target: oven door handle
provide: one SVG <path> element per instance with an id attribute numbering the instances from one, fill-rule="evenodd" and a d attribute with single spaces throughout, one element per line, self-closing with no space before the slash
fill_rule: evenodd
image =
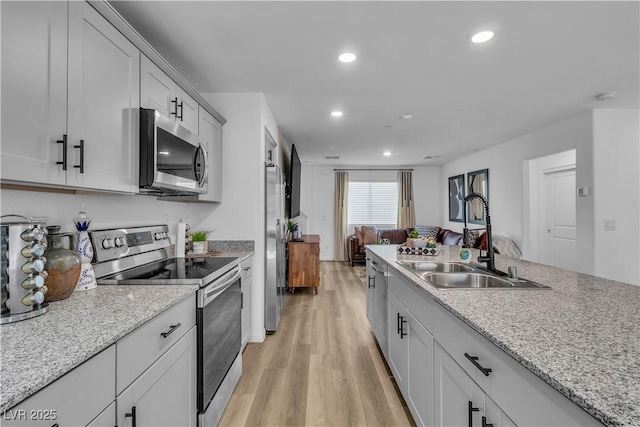
<path id="1" fill-rule="evenodd" d="M 235 282 L 241 275 L 242 269 L 238 266 L 235 270 L 234 274 L 227 279 L 219 283 L 217 283 L 209 289 L 205 288 L 203 295 L 202 307 L 206 306 L 209 303 L 218 296 L 235 283 Z"/>

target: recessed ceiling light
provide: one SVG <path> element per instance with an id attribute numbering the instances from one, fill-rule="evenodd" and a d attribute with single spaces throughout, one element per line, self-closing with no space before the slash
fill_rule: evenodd
<path id="1" fill-rule="evenodd" d="M 346 52 L 339 55 L 338 58 L 339 61 L 345 63 L 350 63 L 355 61 L 357 57 L 356 56 L 355 54 Z"/>
<path id="2" fill-rule="evenodd" d="M 332 111 L 331 114 L 332 117 L 341 117 L 343 114 L 343 112 L 341 111 Z"/>
<path id="3" fill-rule="evenodd" d="M 596 99 L 599 101 L 607 101 L 612 99 L 615 98 L 615 97 L 617 93 L 615 92 L 605 92 L 607 93 L 603 93 L 596 96 Z"/>
<path id="4" fill-rule="evenodd" d="M 409 120 L 413 118 L 413 115 L 411 114 L 404 114 L 402 117 L 403 120 Z"/>
<path id="5" fill-rule="evenodd" d="M 168 155 L 171 153 L 167 151 L 159 151 L 158 154 L 163 155 Z"/>
<path id="6" fill-rule="evenodd" d="M 383 152 L 383 155 L 389 157 L 387 156 L 391 156 L 392 153 L 390 151 L 387 151 Z"/>
<path id="7" fill-rule="evenodd" d="M 483 43 L 488 41 L 493 38 L 494 34 L 492 31 L 482 31 L 475 34 L 471 37 L 471 42 L 476 43 Z"/>

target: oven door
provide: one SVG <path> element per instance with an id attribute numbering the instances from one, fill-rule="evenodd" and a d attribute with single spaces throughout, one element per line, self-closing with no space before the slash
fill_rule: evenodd
<path id="1" fill-rule="evenodd" d="M 240 284 L 241 270 L 239 266 L 222 277 L 199 291 L 197 312 L 198 354 L 198 413 L 204 413 L 239 353 L 241 346 L 241 291 Z"/>
<path id="2" fill-rule="evenodd" d="M 141 109 L 141 118 L 140 187 L 142 192 L 163 192 L 170 191 L 190 194 L 207 192 L 207 172 L 208 166 L 207 153 L 198 136 L 181 126 L 175 120 L 165 117 L 156 110 L 148 109 Z"/>

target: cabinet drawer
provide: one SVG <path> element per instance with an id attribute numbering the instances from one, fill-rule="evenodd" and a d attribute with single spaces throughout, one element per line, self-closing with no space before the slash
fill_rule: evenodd
<path id="1" fill-rule="evenodd" d="M 450 313 L 438 306 L 434 312 L 433 334 L 435 338 L 457 363 L 487 394 L 519 426 L 601 426 L 597 420 L 501 350 Z M 481 367 L 492 369 L 486 376 L 465 354 L 479 359 L 475 360 Z"/>
<path id="2" fill-rule="evenodd" d="M 114 400 L 116 365 L 115 345 L 113 345 L 74 369 L 21 403 L 3 413 L 1 421 L 2 426 L 51 426 L 55 424 L 62 426 L 84 426 L 89 423 Z"/>
<path id="3" fill-rule="evenodd" d="M 149 321 L 145 324 L 117 342 L 117 362 L 118 366 L 116 384 L 117 388 L 116 392 L 119 394 L 148 367 L 195 325 L 195 315 L 196 307 L 195 296 L 192 295 Z M 165 336 L 168 332 L 172 332 Z"/>
<path id="4" fill-rule="evenodd" d="M 392 269 L 389 270 L 388 288 L 419 322 L 424 328 L 430 331 L 433 327 L 433 323 L 434 309 L 437 304 L 432 298 L 426 295 L 414 285 L 409 282 Z"/>

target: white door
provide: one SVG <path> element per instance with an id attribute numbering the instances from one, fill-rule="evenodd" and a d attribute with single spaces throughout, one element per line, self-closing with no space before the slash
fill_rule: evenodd
<path id="1" fill-rule="evenodd" d="M 576 271 L 576 172 L 575 168 L 544 173 L 544 197 L 546 233 L 542 250 L 545 264 Z"/>
<path id="2" fill-rule="evenodd" d="M 408 329 L 406 339 L 408 338 L 408 345 L 407 394 L 405 399 L 415 420 L 418 425 L 430 426 L 434 426 L 434 382 L 433 363 L 434 341 L 432 335 L 418 322 L 416 318 L 407 311 Z"/>

